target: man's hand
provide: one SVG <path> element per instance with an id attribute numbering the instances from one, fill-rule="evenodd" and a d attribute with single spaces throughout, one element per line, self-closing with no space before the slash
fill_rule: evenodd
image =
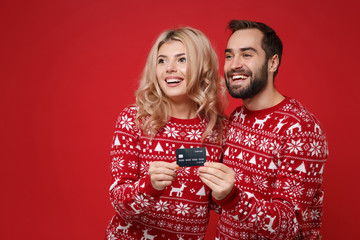
<path id="1" fill-rule="evenodd" d="M 160 191 L 164 189 L 168 186 L 171 185 L 172 181 L 174 181 L 176 177 L 176 169 L 180 168 L 179 167 L 176 163 L 177 162 L 168 163 L 170 162 L 158 161 L 154 161 L 156 162 L 151 162 L 149 166 L 149 173 L 152 185 L 155 189 Z"/>
<path id="2" fill-rule="evenodd" d="M 204 167 L 199 167 L 199 172 L 200 178 L 212 191 L 212 197 L 217 200 L 221 200 L 225 198 L 232 190 L 235 182 L 235 172 L 230 168 L 222 163 L 212 162 L 205 162 Z"/>

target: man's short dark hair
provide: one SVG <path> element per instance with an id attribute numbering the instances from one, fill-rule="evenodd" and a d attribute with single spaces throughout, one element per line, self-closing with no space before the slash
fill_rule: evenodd
<path id="1" fill-rule="evenodd" d="M 238 30 L 245 29 L 256 29 L 260 30 L 263 34 L 264 35 L 262 41 L 262 47 L 266 54 L 266 60 L 270 60 L 269 59 L 276 54 L 277 54 L 279 58 L 279 65 L 277 69 L 274 73 L 274 79 L 277 74 L 281 61 L 283 49 L 283 47 L 282 43 L 280 39 L 274 30 L 265 24 L 260 22 L 256 22 L 248 20 L 231 20 L 228 25 L 228 28 L 233 31 L 231 32 L 233 33 Z"/>

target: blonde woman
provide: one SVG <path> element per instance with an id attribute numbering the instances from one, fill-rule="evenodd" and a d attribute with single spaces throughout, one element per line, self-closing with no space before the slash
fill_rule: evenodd
<path id="1" fill-rule="evenodd" d="M 106 235 L 106 239 L 204 239 L 209 217 L 209 208 L 210 190 L 200 179 L 198 173 L 198 167 L 179 167 L 176 163 L 176 149 L 205 147 L 207 155 L 206 159 L 210 162 L 219 162 L 222 154 L 223 118 L 220 100 L 223 96 L 220 92 L 218 69 L 218 59 L 209 41 L 201 31 L 188 27 L 165 31 L 161 34 L 152 48 L 148 57 L 139 88 L 136 92 L 136 104 L 124 109 L 120 114 L 117 121 L 111 152 L 111 171 L 113 182 L 110 188 L 110 200 L 116 212 L 115 216 L 111 219 Z"/>

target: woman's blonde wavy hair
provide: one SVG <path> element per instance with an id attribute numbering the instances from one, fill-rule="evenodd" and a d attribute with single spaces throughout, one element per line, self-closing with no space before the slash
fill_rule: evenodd
<path id="1" fill-rule="evenodd" d="M 138 111 L 136 118 L 136 123 L 138 127 L 142 129 L 144 133 L 152 137 L 162 128 L 163 128 L 170 117 L 170 102 L 159 86 L 156 75 L 156 68 L 158 51 L 164 42 L 173 41 L 180 41 L 185 47 L 187 62 L 186 69 L 187 89 L 187 93 L 190 99 L 196 104 L 197 108 L 196 115 L 208 123 L 202 137 L 202 142 L 208 136 L 212 129 L 216 129 L 221 133 L 219 137 L 220 139 L 223 131 L 223 120 L 224 116 L 223 111 L 225 106 L 226 98 L 224 92 L 225 88 L 220 81 L 219 70 L 219 64 L 217 56 L 208 39 L 201 31 L 188 27 L 178 29 L 170 30 L 161 33 L 150 51 L 142 76 L 139 87 L 135 94 L 136 98 L 136 104 Z"/>

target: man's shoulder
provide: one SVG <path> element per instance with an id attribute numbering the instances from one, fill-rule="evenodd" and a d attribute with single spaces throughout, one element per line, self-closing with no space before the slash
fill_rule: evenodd
<path id="1" fill-rule="evenodd" d="M 279 110 L 284 114 L 286 114 L 292 117 L 302 124 L 305 124 L 309 122 L 318 122 L 317 118 L 303 105 L 300 102 L 293 98 L 289 98 L 286 100 L 288 100 L 286 104 L 280 109 Z"/>
<path id="2" fill-rule="evenodd" d="M 292 133 L 296 129 L 301 131 L 314 132 L 322 133 L 322 130 L 320 128 L 320 123 L 313 113 L 312 113 L 297 100 L 293 98 L 287 97 L 287 102 L 280 108 L 276 111 L 279 116 L 283 116 L 287 121 L 286 127 L 288 128 L 288 133 Z"/>

